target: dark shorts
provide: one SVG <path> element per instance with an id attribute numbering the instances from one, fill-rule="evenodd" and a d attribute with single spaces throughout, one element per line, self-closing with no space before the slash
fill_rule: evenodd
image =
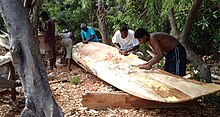
<path id="1" fill-rule="evenodd" d="M 166 57 L 165 63 L 164 70 L 170 73 L 181 76 L 185 76 L 186 74 L 186 53 L 185 48 L 181 45 L 183 44 L 178 44 L 174 49 L 166 54 L 165 59 Z"/>

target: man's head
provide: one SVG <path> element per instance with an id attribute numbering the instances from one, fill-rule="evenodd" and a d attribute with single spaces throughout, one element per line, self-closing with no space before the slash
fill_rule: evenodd
<path id="1" fill-rule="evenodd" d="M 47 12 L 43 11 L 44 12 L 41 12 L 40 16 L 42 17 L 43 21 L 47 21 L 49 18 L 49 14 Z"/>
<path id="2" fill-rule="evenodd" d="M 87 25 L 85 23 L 81 23 L 81 29 L 85 31 L 87 31 Z"/>
<path id="3" fill-rule="evenodd" d="M 64 29 L 63 28 L 62 33 L 67 33 L 68 31 L 68 29 Z"/>
<path id="4" fill-rule="evenodd" d="M 128 34 L 128 30 L 127 25 L 122 25 L 121 24 L 120 29 L 121 36 L 123 39 L 126 38 Z"/>
<path id="5" fill-rule="evenodd" d="M 142 28 L 138 28 L 135 32 L 134 37 L 138 39 L 140 42 L 141 43 L 143 44 L 149 41 L 150 37 L 150 35 L 146 30 Z"/>

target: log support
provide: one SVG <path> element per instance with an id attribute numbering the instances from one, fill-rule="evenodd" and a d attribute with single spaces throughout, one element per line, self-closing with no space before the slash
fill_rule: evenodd
<path id="1" fill-rule="evenodd" d="M 108 93 L 86 93 L 82 98 L 82 105 L 91 109 L 101 109 L 112 108 L 116 108 L 118 107 L 130 109 L 130 108 L 134 108 L 138 109 L 139 108 L 187 108 L 195 106 L 199 105 L 198 104 L 197 100 L 192 100 L 184 102 L 176 103 L 165 103 L 154 101 L 143 99 L 131 95 L 126 93 L 120 92 L 112 92 Z"/>

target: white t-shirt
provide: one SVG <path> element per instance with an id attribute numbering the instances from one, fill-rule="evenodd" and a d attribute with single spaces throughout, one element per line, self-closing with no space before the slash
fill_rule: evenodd
<path id="1" fill-rule="evenodd" d="M 116 32 L 113 37 L 112 39 L 112 43 L 119 43 L 119 44 L 121 47 L 121 49 L 126 50 L 127 50 L 137 45 L 139 45 L 139 41 L 138 40 L 134 38 L 134 31 L 133 31 L 129 29 L 128 32 L 128 34 L 126 38 L 122 38 L 121 35 L 120 31 L 116 31 Z"/>

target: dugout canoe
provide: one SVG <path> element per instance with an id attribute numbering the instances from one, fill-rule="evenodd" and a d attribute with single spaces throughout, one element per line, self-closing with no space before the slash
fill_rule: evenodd
<path id="1" fill-rule="evenodd" d="M 170 103 L 177 103 L 192 100 L 200 97 L 206 95 L 220 91 L 220 85 L 212 83 L 206 83 L 200 82 L 193 80 L 187 79 L 171 74 L 159 69 L 150 70 L 146 70 L 140 69 L 134 66 L 140 64 L 147 62 L 142 60 L 135 55 L 131 54 L 128 56 L 124 56 L 119 54 L 117 49 L 111 46 L 100 43 L 90 42 L 86 44 L 79 43 L 73 46 L 73 50 L 72 57 L 81 67 L 95 75 L 106 82 L 130 94 L 138 97 L 144 99 L 161 102 Z"/>

